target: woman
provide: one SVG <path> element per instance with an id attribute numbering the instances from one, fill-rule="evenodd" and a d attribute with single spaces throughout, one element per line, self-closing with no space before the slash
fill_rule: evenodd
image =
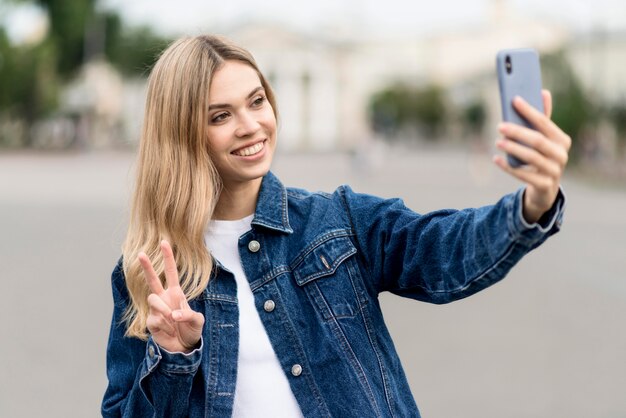
<path id="1" fill-rule="evenodd" d="M 443 210 L 419 216 L 399 201 L 358 194 L 345 185 L 330 195 L 285 188 L 269 170 L 277 140 L 276 105 L 272 90 L 248 52 L 221 37 L 203 36 L 178 40 L 161 55 L 150 76 L 131 218 L 121 260 L 112 273 L 114 311 L 107 353 L 108 386 L 101 410 L 104 416 L 218 416 L 355 417 L 420 416 L 383 318 L 376 295 L 384 291 L 432 303 L 446 303 L 468 296 L 500 280 L 522 256 L 559 230 L 564 203 L 559 185 L 571 139 L 549 120 L 552 99 L 544 92 L 546 116 L 519 99 L 515 107 L 538 128 L 538 132 L 507 124 L 500 125 L 501 135 L 532 146 L 528 148 L 508 139 L 498 140 L 498 148 L 529 163 L 525 169 L 511 169 L 501 156 L 493 160 L 505 171 L 525 182 L 527 187 L 489 207 L 459 211 Z"/>

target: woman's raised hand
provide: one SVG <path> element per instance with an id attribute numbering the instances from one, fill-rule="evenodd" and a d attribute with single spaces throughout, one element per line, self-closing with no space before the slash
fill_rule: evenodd
<path id="1" fill-rule="evenodd" d="M 514 108 L 536 128 L 535 130 L 511 123 L 502 123 L 498 130 L 505 138 L 498 140 L 496 144 L 498 148 L 528 163 L 518 168 L 512 168 L 502 156 L 494 156 L 494 162 L 501 168 L 527 184 L 524 195 L 523 210 L 524 218 L 530 223 L 538 221 L 543 214 L 551 208 L 558 194 L 562 174 L 567 163 L 571 140 L 550 118 L 552 110 L 552 100 L 549 91 L 542 91 L 545 113 L 541 113 L 519 97 L 514 100 Z"/>
<path id="2" fill-rule="evenodd" d="M 147 327 L 155 343 L 169 352 L 180 352 L 187 353 L 192 351 L 200 340 L 204 323 L 204 315 L 192 310 L 180 286 L 176 264 L 169 241 L 163 240 L 161 246 L 164 262 L 164 270 L 167 288 L 164 289 L 149 259 L 145 253 L 141 252 L 138 256 L 146 280 L 152 293 L 148 296 L 149 314 L 147 320 Z"/>

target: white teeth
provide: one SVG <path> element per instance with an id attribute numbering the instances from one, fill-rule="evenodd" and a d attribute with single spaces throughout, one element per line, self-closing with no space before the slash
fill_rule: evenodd
<path id="1" fill-rule="evenodd" d="M 260 142 L 247 148 L 242 149 L 234 152 L 235 155 L 242 156 L 248 156 L 256 154 L 262 150 L 264 146 L 264 142 Z"/>

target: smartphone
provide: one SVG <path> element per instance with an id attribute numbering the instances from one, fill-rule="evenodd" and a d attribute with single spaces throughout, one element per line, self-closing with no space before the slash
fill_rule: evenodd
<path id="1" fill-rule="evenodd" d="M 529 48 L 513 49 L 502 50 L 497 53 L 496 62 L 498 80 L 501 102 L 502 116 L 504 121 L 519 124 L 533 129 L 535 128 L 514 109 L 512 102 L 516 96 L 520 96 L 532 106 L 544 113 L 542 94 L 541 70 L 539 56 L 536 50 Z M 513 156 L 507 155 L 508 164 L 513 167 L 518 167 L 526 163 Z"/>

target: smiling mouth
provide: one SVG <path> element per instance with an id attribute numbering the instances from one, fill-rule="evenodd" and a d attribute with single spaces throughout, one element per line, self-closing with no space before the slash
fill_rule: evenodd
<path id="1" fill-rule="evenodd" d="M 233 155 L 240 156 L 251 156 L 256 154 L 263 150 L 266 141 L 262 141 L 248 147 L 236 150 L 232 152 Z"/>

